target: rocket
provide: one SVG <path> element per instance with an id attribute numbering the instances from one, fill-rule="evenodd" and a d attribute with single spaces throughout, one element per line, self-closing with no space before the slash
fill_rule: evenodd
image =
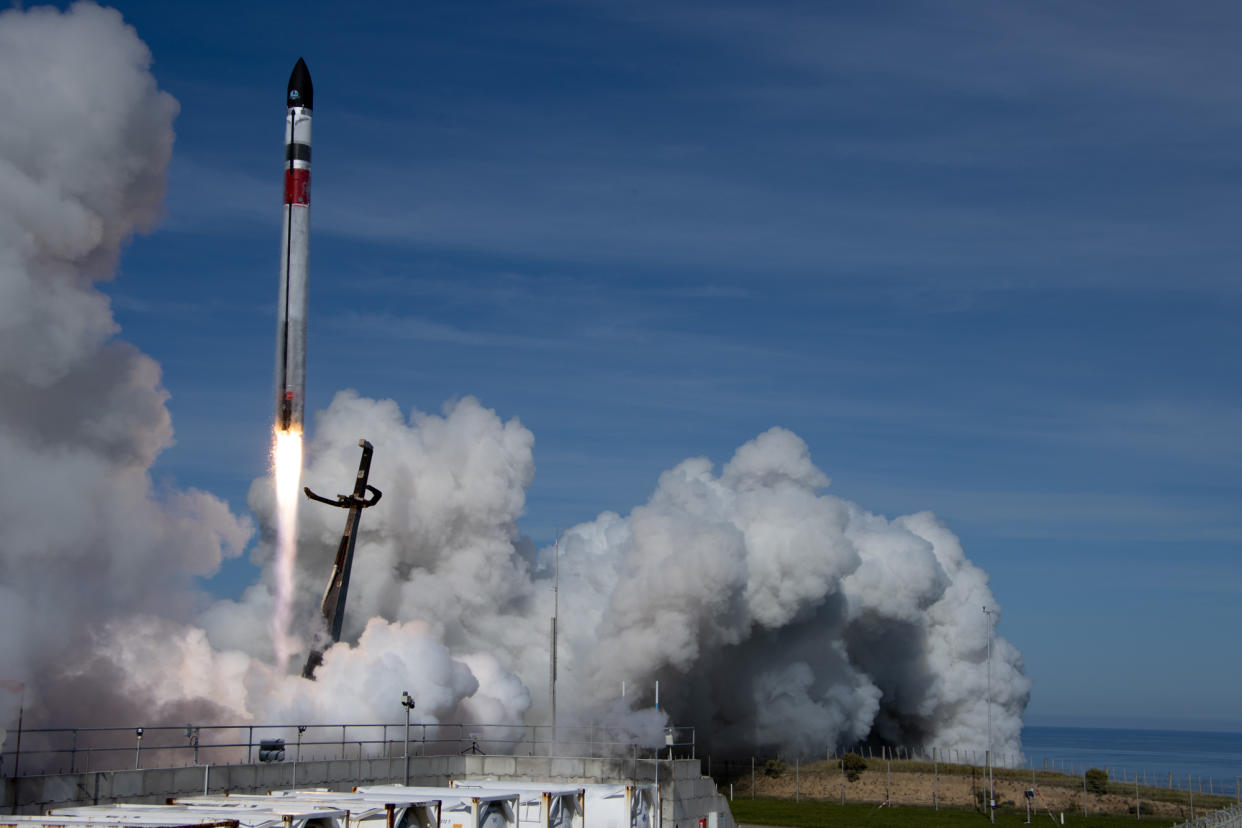
<path id="1" fill-rule="evenodd" d="M 281 250 L 276 359 L 276 426 L 278 430 L 301 432 L 303 427 L 306 359 L 306 331 L 308 292 L 308 259 L 313 88 L 306 62 L 299 58 L 289 78 L 286 103 L 284 191 L 284 207 Z"/>

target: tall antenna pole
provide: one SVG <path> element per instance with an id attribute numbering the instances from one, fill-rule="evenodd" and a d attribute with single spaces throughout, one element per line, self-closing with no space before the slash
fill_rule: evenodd
<path id="1" fill-rule="evenodd" d="M 554 548 L 554 606 L 551 621 L 550 672 L 550 698 L 552 725 L 552 739 L 554 746 L 557 741 L 557 718 L 556 695 L 557 665 L 557 629 L 559 610 L 559 530 L 558 530 Z"/>
<path id="2" fill-rule="evenodd" d="M 995 793 L 993 783 L 991 748 L 992 748 L 991 723 L 992 703 L 991 680 L 991 651 L 992 629 L 992 616 L 994 611 L 985 606 L 982 611 L 987 617 L 988 636 L 987 641 L 987 748 L 985 755 L 988 773 L 989 801 L 989 811 L 991 822 L 995 823 Z"/>

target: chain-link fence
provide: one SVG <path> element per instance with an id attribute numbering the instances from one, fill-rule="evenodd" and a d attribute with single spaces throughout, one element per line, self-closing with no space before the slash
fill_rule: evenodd
<path id="1" fill-rule="evenodd" d="M 1174 828 L 1242 828 L 1242 803 L 1229 808 L 1209 813 L 1192 821 L 1180 824 Z"/>
<path id="2" fill-rule="evenodd" d="M 1242 804 L 1242 778 L 1214 779 L 1172 773 L 1158 778 L 1118 768 L 1092 773 L 1080 768 L 1077 773 L 1046 770 L 1043 762 L 1031 761 L 1024 767 L 976 765 L 942 761 L 940 750 L 928 751 L 924 760 L 920 751 L 907 759 L 905 751 L 882 749 L 872 751 L 863 749 L 846 758 L 831 755 L 815 760 L 777 756 L 756 756 L 743 760 L 722 760 L 704 756 L 704 770 L 715 779 L 721 792 L 733 798 L 767 797 L 910 806 L 974 808 L 984 811 L 994 802 L 996 809 L 1028 814 L 1049 813 L 1058 822 L 1063 815 L 1088 816 L 1103 813 L 1125 813 L 1140 817 L 1154 816 L 1177 821 L 1192 820 L 1208 811 Z"/>

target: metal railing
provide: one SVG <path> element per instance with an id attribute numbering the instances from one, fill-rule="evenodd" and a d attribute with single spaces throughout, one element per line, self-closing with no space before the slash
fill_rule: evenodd
<path id="1" fill-rule="evenodd" d="M 670 727 L 659 744 L 639 744 L 631 733 L 601 725 L 547 725 L 413 722 L 407 723 L 275 725 L 266 724 L 155 726 L 116 728 L 45 728 L 24 730 L 19 753 L 12 732 L 0 757 L 0 777 L 110 770 L 258 763 L 262 742 L 273 740 L 283 741 L 283 761 L 349 760 L 459 754 L 534 755 L 572 757 L 695 758 L 695 729 Z"/>

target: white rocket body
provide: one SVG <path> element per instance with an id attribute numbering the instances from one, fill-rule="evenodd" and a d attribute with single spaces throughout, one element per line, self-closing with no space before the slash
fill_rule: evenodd
<path id="1" fill-rule="evenodd" d="M 313 94 L 309 73 L 303 60 L 299 58 L 289 82 L 285 131 L 284 197 L 276 357 L 276 425 L 279 430 L 301 432 L 304 421 L 308 292 L 308 264 L 312 112 Z"/>

